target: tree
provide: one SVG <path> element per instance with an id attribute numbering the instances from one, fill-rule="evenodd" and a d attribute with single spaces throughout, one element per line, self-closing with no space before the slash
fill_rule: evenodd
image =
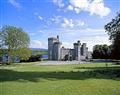
<path id="1" fill-rule="evenodd" d="M 18 28 L 13 26 L 3 26 L 1 30 L 0 31 L 0 43 L 1 41 L 0 46 L 1 50 L 7 50 L 7 54 L 12 58 L 14 59 L 15 57 L 19 57 L 21 59 L 25 59 L 25 60 L 29 58 L 31 55 L 31 51 L 27 48 L 29 47 L 30 39 L 27 33 L 24 32 L 22 28 Z"/>
<path id="2" fill-rule="evenodd" d="M 116 17 L 113 19 L 111 20 L 113 21 L 109 22 L 106 26 L 105 24 L 105 29 L 108 34 L 110 37 L 109 38 L 112 42 L 112 57 L 115 59 L 120 59 L 120 12 L 118 12 Z"/>
<path id="3" fill-rule="evenodd" d="M 110 59 L 110 46 L 108 46 L 105 44 L 103 45 L 95 45 L 93 50 L 93 54 L 92 55 L 94 59 Z"/>

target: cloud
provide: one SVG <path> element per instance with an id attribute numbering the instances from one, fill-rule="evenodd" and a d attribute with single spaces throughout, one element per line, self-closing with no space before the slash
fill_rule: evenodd
<path id="1" fill-rule="evenodd" d="M 88 12 L 89 12 L 90 15 L 97 15 L 101 17 L 101 18 L 105 16 L 109 15 L 109 14 L 111 11 L 111 9 L 105 5 L 104 0 L 68 0 L 68 4 L 64 3 L 63 0 L 53 0 L 53 3 L 59 7 L 59 8 L 63 8 L 64 6 L 65 10 L 73 11 L 77 13 L 78 14 L 83 11 Z"/>
<path id="2" fill-rule="evenodd" d="M 78 19 L 79 20 L 76 19 L 72 20 L 74 19 L 63 18 L 63 22 L 61 24 L 62 27 L 67 28 L 73 28 L 83 26 L 85 25 L 85 22 Z"/>
<path id="3" fill-rule="evenodd" d="M 50 25 L 56 27 L 58 26 L 59 28 L 74 28 L 82 26 L 86 25 L 85 24 L 85 22 L 79 19 L 75 19 L 63 17 L 58 15 L 59 16 L 54 16 L 48 20 L 46 20 L 46 24 L 50 26 Z M 60 27 L 60 26 L 61 26 L 62 27 Z"/>
<path id="4" fill-rule="evenodd" d="M 46 50 L 47 46 L 46 42 L 45 42 L 38 40 L 32 40 L 30 43 L 30 48 L 45 48 Z"/>
<path id="5" fill-rule="evenodd" d="M 15 0 L 9 0 L 9 3 L 18 9 L 21 9 L 21 5 Z"/>
<path id="6" fill-rule="evenodd" d="M 43 17 L 42 16 L 38 16 L 39 19 L 42 20 L 43 20 Z"/>
<path id="7" fill-rule="evenodd" d="M 74 27 L 73 20 L 71 19 L 63 18 L 63 23 L 60 25 L 65 28 L 68 27 L 73 28 Z"/>
<path id="8" fill-rule="evenodd" d="M 53 3 L 61 8 L 64 7 L 64 4 L 62 0 L 53 0 Z"/>
<path id="9" fill-rule="evenodd" d="M 111 11 L 110 8 L 106 7 L 103 1 L 104 0 L 91 0 L 93 1 L 89 0 L 69 0 L 70 5 L 68 5 L 73 7 L 73 9 L 71 9 L 77 13 L 80 13 L 82 11 L 86 11 L 90 13 L 91 15 L 96 14 L 94 15 L 99 15 L 101 18 L 108 15 L 110 12 Z M 69 9 L 70 11 L 70 8 Z"/>
<path id="10" fill-rule="evenodd" d="M 62 47 L 67 48 L 73 48 L 73 44 L 70 42 L 62 42 Z"/>
<path id="11" fill-rule="evenodd" d="M 79 40 L 80 40 L 81 44 L 83 43 L 87 43 L 88 50 L 91 51 L 93 50 L 93 46 L 97 44 L 105 44 L 110 45 L 111 43 L 109 41 L 107 36 L 102 36 L 96 35 L 98 36 L 92 36 L 86 39 L 86 37 L 84 38 L 79 37 L 79 36 L 75 38 L 77 39 L 71 40 L 67 41 L 69 42 L 65 41 L 65 43 L 63 40 L 62 45 L 63 46 L 66 48 L 73 48 L 73 43 Z M 71 36 L 71 38 L 72 38 L 72 37 Z"/>
<path id="12" fill-rule="evenodd" d="M 45 33 L 41 30 L 39 30 L 38 33 Z"/>
<path id="13" fill-rule="evenodd" d="M 82 39 L 82 43 L 83 42 L 87 43 L 87 46 L 90 51 L 94 50 L 93 49 L 93 46 L 99 44 L 105 44 L 110 45 L 111 44 L 109 40 L 108 41 L 108 36 L 106 35 L 107 36 L 102 36 L 98 35 L 96 36 L 92 36 L 86 39 Z"/>
<path id="14" fill-rule="evenodd" d="M 74 9 L 72 5 L 70 5 L 66 8 L 69 10 L 73 10 Z"/>
<path id="15" fill-rule="evenodd" d="M 90 51 L 92 51 L 93 46 L 97 44 L 106 44 L 110 45 L 111 44 L 109 40 L 109 37 L 103 28 L 92 28 L 78 29 L 68 29 L 70 28 L 64 29 L 64 28 L 60 30 L 56 30 L 59 31 L 60 31 L 59 34 L 63 44 L 61 44 L 67 48 L 73 48 L 73 43 L 77 41 L 78 40 L 82 41 L 80 42 L 83 43 L 87 43 L 87 45 Z"/>
<path id="16" fill-rule="evenodd" d="M 108 39 L 109 37 L 103 28 L 91 28 L 79 29 L 75 29 L 71 28 L 73 29 L 67 28 L 68 29 L 64 28 L 61 28 L 53 31 L 51 30 L 40 30 L 37 32 L 45 34 L 45 38 L 47 34 L 47 38 L 48 37 L 53 37 L 57 35 L 60 35 L 60 41 L 62 41 L 62 46 L 65 46 L 67 48 L 73 48 L 73 43 L 77 41 L 78 40 L 80 40 L 82 44 L 83 43 L 87 43 L 87 46 L 90 51 L 92 51 L 93 46 L 97 44 L 106 44 L 110 45 L 110 43 Z M 47 48 L 47 44 L 46 37 L 44 41 L 40 40 L 42 41 L 38 40 L 32 40 L 31 43 L 30 47 L 37 48 Z M 58 32 L 53 32 L 55 31 L 60 31 Z M 49 33 L 49 36 L 48 34 L 45 33 Z M 52 35 L 51 33 L 52 31 Z"/>
<path id="17" fill-rule="evenodd" d="M 50 20 L 55 23 L 58 24 L 61 22 L 62 17 L 60 16 L 53 16 Z"/>
<path id="18" fill-rule="evenodd" d="M 39 13 L 38 12 L 34 12 L 33 15 L 38 16 L 36 17 L 40 20 L 43 20 L 43 17 L 39 15 Z"/>

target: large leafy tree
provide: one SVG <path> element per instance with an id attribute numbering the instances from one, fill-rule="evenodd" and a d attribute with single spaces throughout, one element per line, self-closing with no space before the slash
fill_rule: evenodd
<path id="1" fill-rule="evenodd" d="M 103 45 L 95 45 L 93 50 L 93 54 L 92 55 L 94 59 L 109 59 L 110 57 L 110 52 L 111 54 L 110 50 L 110 46 L 109 46 L 105 44 Z"/>
<path id="2" fill-rule="evenodd" d="M 109 36 L 110 36 L 109 39 L 111 40 L 112 44 L 112 57 L 115 59 L 120 59 L 120 12 L 118 12 L 116 17 L 113 19 L 111 20 L 113 21 L 109 22 L 106 26 L 105 24 L 105 29 Z"/>
<path id="3" fill-rule="evenodd" d="M 17 57 L 16 56 L 20 58 L 25 60 L 29 58 L 31 56 L 31 52 L 28 47 L 29 47 L 30 39 L 27 33 L 23 31 L 23 30 L 22 28 L 18 28 L 13 26 L 4 26 L 1 28 L 0 35 L 0 44 L 1 52 L 4 54 L 5 53 L 1 51 L 4 51 L 6 51 L 8 55 L 12 57 L 13 58 Z"/>

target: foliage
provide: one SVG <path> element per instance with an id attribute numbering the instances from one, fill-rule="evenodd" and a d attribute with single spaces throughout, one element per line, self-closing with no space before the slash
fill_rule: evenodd
<path id="1" fill-rule="evenodd" d="M 38 55 L 30 55 L 32 56 L 28 58 L 30 59 L 25 60 L 21 60 L 21 62 L 32 62 L 41 61 L 41 59 L 42 55 L 36 54 Z"/>
<path id="2" fill-rule="evenodd" d="M 18 28 L 13 26 L 3 26 L 0 32 L 0 43 L 1 41 L 0 45 L 2 52 L 2 54 L 4 54 L 3 49 L 6 49 L 7 50 L 7 54 L 13 58 L 16 56 L 20 58 L 21 59 L 25 59 L 25 60 L 29 58 L 31 54 L 31 51 L 27 48 L 29 47 L 30 39 L 27 33 L 23 31 L 23 30 L 22 28 Z"/>
<path id="3" fill-rule="evenodd" d="M 106 26 L 105 24 L 105 29 L 108 34 L 110 37 L 109 38 L 112 42 L 112 57 L 115 59 L 120 59 L 120 12 L 118 12 L 117 16 L 113 19 L 111 20 L 113 21 L 109 22 Z"/>
<path id="4" fill-rule="evenodd" d="M 111 46 L 107 46 L 106 44 L 102 45 L 95 45 L 93 50 L 93 54 L 92 55 L 94 59 L 110 59 L 111 55 Z"/>

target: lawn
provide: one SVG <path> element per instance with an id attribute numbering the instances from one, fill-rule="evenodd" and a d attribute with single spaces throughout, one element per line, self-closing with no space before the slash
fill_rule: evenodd
<path id="1" fill-rule="evenodd" d="M 107 67 L 105 63 L 82 64 L 67 65 L 51 66 L 41 66 L 35 65 L 38 63 L 30 63 L 26 64 L 14 64 L 7 66 L 0 66 L 0 95 L 120 95 L 120 65 L 114 65 L 111 63 L 109 63 Z"/>

